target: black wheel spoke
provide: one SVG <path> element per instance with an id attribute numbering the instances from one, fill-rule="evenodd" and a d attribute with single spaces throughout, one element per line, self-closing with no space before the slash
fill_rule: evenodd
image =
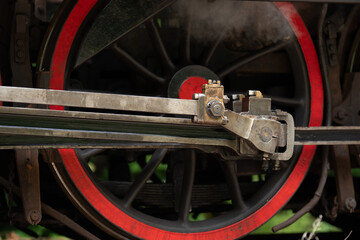
<path id="1" fill-rule="evenodd" d="M 105 151 L 107 149 L 76 149 L 76 154 L 78 158 L 84 161 L 86 161 L 91 157 L 95 155 Z"/>
<path id="2" fill-rule="evenodd" d="M 148 0 L 139 2 L 137 1 L 130 1 L 125 4 L 123 1 L 111 1 L 105 9 L 107 14 L 100 14 L 101 21 L 95 21 L 87 34 L 87 41 L 85 41 L 80 49 L 78 62 L 77 60 L 75 67 L 77 67 L 94 56 L 112 45 L 124 36 L 140 26 L 154 16 L 174 3 L 174 0 L 157 1 L 157 5 L 155 1 Z"/>
<path id="3" fill-rule="evenodd" d="M 113 47 L 114 50 L 121 59 L 121 60 L 135 71 L 145 77 L 152 81 L 157 82 L 162 84 L 166 82 L 166 80 L 150 71 L 145 67 L 137 61 L 126 52 L 115 44 Z"/>
<path id="4" fill-rule="evenodd" d="M 187 152 L 186 157 L 187 157 L 184 161 L 184 172 L 181 191 L 180 199 L 179 216 L 179 221 L 185 224 L 188 220 L 189 212 L 191 208 L 191 201 L 192 191 L 195 173 L 196 159 L 194 150 L 191 150 Z"/>
<path id="5" fill-rule="evenodd" d="M 235 209 L 243 209 L 246 207 L 241 193 L 239 184 L 237 176 L 237 162 L 235 161 L 223 161 L 222 164 L 228 187 L 233 205 Z"/>
<path id="6" fill-rule="evenodd" d="M 215 52 L 215 51 L 223 39 L 227 31 L 227 30 L 225 31 L 219 35 L 215 42 L 209 47 L 206 49 L 203 55 L 203 64 L 204 66 L 208 66 L 210 62 L 210 61 L 213 56 Z"/>
<path id="7" fill-rule="evenodd" d="M 143 170 L 140 175 L 134 182 L 130 187 L 125 196 L 123 199 L 123 202 L 125 207 L 129 207 L 139 192 L 146 183 L 146 182 L 151 176 L 164 158 L 167 152 L 167 149 L 157 149 L 152 156 L 148 163 Z"/>
<path id="8" fill-rule="evenodd" d="M 291 39 L 289 40 L 285 40 L 268 47 L 262 49 L 257 51 L 256 52 L 249 55 L 236 60 L 217 72 L 217 73 L 220 78 L 221 79 L 225 77 L 229 74 L 248 63 L 253 61 L 260 57 L 270 53 L 274 52 L 283 48 L 290 44 L 292 41 Z"/>
<path id="9" fill-rule="evenodd" d="M 304 105 L 304 101 L 301 99 L 293 98 L 279 97 L 275 96 L 266 95 L 264 96 L 271 99 L 272 104 L 279 106 L 291 107 L 298 108 L 296 107 L 301 107 Z"/>
<path id="10" fill-rule="evenodd" d="M 154 45 L 155 49 L 165 66 L 170 70 L 175 70 L 175 66 L 171 60 L 166 50 L 160 35 L 158 29 L 155 24 L 153 18 L 146 23 L 146 27 L 148 31 L 150 37 Z"/>
<path id="11" fill-rule="evenodd" d="M 192 14 L 193 14 L 191 10 L 190 10 L 187 15 L 185 26 L 182 33 L 183 35 L 181 36 L 183 36 L 180 42 L 180 55 L 182 59 L 183 63 L 190 64 L 191 62 L 191 33 L 193 17 Z"/>
<path id="12" fill-rule="evenodd" d="M 186 32 L 186 36 L 184 44 L 184 57 L 186 61 L 186 62 L 190 63 L 191 61 L 191 33 L 192 19 L 192 15 L 190 15 L 190 16 L 187 23 Z"/>

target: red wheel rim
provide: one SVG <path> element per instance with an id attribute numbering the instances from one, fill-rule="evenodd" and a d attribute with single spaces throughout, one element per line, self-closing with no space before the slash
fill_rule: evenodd
<path id="1" fill-rule="evenodd" d="M 308 169 L 315 152 L 316 146 L 305 146 L 302 151 L 298 160 L 293 170 L 284 184 L 274 196 L 263 206 L 252 214 L 238 222 L 222 228 L 206 232 L 190 233 L 180 233 L 163 230 L 143 223 L 126 214 L 117 207 L 99 191 L 87 174 L 84 170 L 73 149 L 59 149 L 65 168 L 77 189 L 90 204 L 106 219 L 126 232 L 139 238 L 154 239 L 229 239 L 238 238 L 247 234 L 266 222 L 278 211 L 282 208 L 295 192 L 301 183 Z M 297 38 L 303 52 L 308 71 L 311 95 L 311 104 L 310 111 L 309 126 L 320 126 L 322 121 L 323 107 L 323 90 L 320 70 L 317 55 L 309 34 L 301 18 L 291 3 L 275 3 L 275 4 L 283 14 L 292 28 Z M 52 77 L 50 84 L 50 89 L 63 89 L 66 69 L 66 64 L 73 42 L 81 24 L 87 15 L 97 2 L 97 0 L 79 0 L 75 7 L 74 7 L 65 23 L 57 41 L 52 61 L 51 69 Z M 55 106 L 51 106 L 52 109 L 62 110 L 62 107 Z"/>

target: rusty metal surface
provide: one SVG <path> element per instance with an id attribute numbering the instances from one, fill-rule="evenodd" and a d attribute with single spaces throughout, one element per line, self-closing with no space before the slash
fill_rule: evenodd
<path id="1" fill-rule="evenodd" d="M 10 61 L 12 73 L 12 84 L 18 86 L 29 87 L 33 87 L 30 54 L 30 33 L 29 29 L 30 27 L 31 11 L 32 9 L 30 0 L 17 0 L 15 6 L 15 10 L 11 35 L 10 50 Z"/>
<path id="2" fill-rule="evenodd" d="M 356 113 L 360 113 L 360 73 L 356 72 L 357 73 L 349 73 L 345 76 L 350 84 L 349 90 L 341 104 L 340 104 L 333 109 L 333 121 L 340 125 L 355 126 L 360 124 L 360 115 Z"/>
<path id="3" fill-rule="evenodd" d="M 346 199 L 355 199 L 353 178 L 351 172 L 351 161 L 349 151 L 349 147 L 345 145 L 341 146 L 332 146 L 331 151 L 332 162 L 331 163 L 335 173 L 337 193 L 337 202 L 340 212 L 350 212 L 353 210 L 346 207 Z M 345 60 L 344 52 L 347 47 L 347 42 L 348 34 L 351 30 L 354 22 L 357 18 L 356 7 L 352 13 L 349 14 L 344 26 L 341 26 L 341 32 L 340 39 L 335 39 L 338 45 L 334 47 L 337 49 L 337 61 L 332 63 L 333 64 L 328 63 L 327 70 L 329 84 L 332 104 L 332 110 L 333 110 L 342 103 L 344 94 L 342 91 L 342 78 L 341 65 Z M 329 22 L 338 22 L 336 12 L 329 18 L 333 20 Z M 340 25 L 337 29 L 332 29 L 332 31 L 336 31 L 336 33 L 340 33 Z"/>
<path id="4" fill-rule="evenodd" d="M 19 181 L 21 189 L 21 194 L 23 205 L 25 218 L 29 224 L 35 225 L 39 224 L 42 218 L 41 206 L 40 191 L 39 167 L 38 158 L 38 152 L 35 148 L 35 150 L 15 150 L 17 168 L 18 172 Z"/>
<path id="5" fill-rule="evenodd" d="M 349 148 L 345 145 L 340 145 L 342 146 L 337 146 L 332 149 L 333 162 L 333 166 L 335 173 L 336 179 L 337 197 L 337 201 L 339 208 L 340 212 L 353 212 L 356 206 L 355 193 L 352 176 L 351 171 L 351 162 L 346 160 L 349 158 Z"/>
<path id="6" fill-rule="evenodd" d="M 198 123 L 213 124 L 218 124 L 220 125 L 224 123 L 225 118 L 224 113 L 225 109 L 224 102 L 224 89 L 219 80 L 209 80 L 208 84 L 204 84 L 202 87 L 202 94 L 194 94 L 194 99 L 198 100 L 198 114 L 194 118 L 194 122 Z"/>

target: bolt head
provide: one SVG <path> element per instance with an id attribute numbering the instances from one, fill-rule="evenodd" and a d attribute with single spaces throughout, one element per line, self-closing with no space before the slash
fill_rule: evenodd
<path id="1" fill-rule="evenodd" d="M 33 166 L 30 162 L 28 162 L 27 161 L 26 166 L 30 171 L 33 167 Z"/>
<path id="2" fill-rule="evenodd" d="M 261 92 L 257 90 L 248 90 L 247 96 L 248 95 L 249 97 L 254 96 L 252 97 L 257 97 L 262 98 L 263 96 Z"/>
<path id="3" fill-rule="evenodd" d="M 248 93 L 249 96 L 256 96 L 256 94 L 254 90 L 249 90 Z"/>
<path id="4" fill-rule="evenodd" d="M 260 139 L 264 142 L 269 142 L 272 138 L 272 134 L 273 136 L 272 130 L 268 127 L 263 127 L 260 131 Z"/>
<path id="5" fill-rule="evenodd" d="M 347 114 L 344 110 L 339 110 L 336 115 L 336 117 L 340 120 L 344 120 L 346 118 Z"/>
<path id="6" fill-rule="evenodd" d="M 24 45 L 24 41 L 22 39 L 18 39 L 16 42 L 16 45 L 19 47 L 23 47 Z"/>
<path id="7" fill-rule="evenodd" d="M 225 125 L 229 123 L 229 120 L 225 115 L 222 119 L 222 124 Z"/>
<path id="8" fill-rule="evenodd" d="M 237 94 L 233 94 L 231 97 L 232 100 L 238 100 L 239 99 L 239 95 Z"/>
<path id="9" fill-rule="evenodd" d="M 38 224 L 41 220 L 42 216 L 41 218 L 41 212 L 37 210 L 33 210 L 29 213 L 29 217 L 33 225 Z"/>
<path id="10" fill-rule="evenodd" d="M 24 51 L 20 50 L 19 49 L 16 53 L 16 56 L 19 58 L 23 58 L 25 55 Z"/>
<path id="11" fill-rule="evenodd" d="M 34 220 L 35 221 L 39 219 L 40 215 L 38 211 L 32 211 L 30 215 L 32 220 Z"/>
<path id="12" fill-rule="evenodd" d="M 222 116 L 224 112 L 224 108 L 221 102 L 217 100 L 211 100 L 208 104 L 208 109 L 211 115 L 215 117 L 220 117 Z"/>
<path id="13" fill-rule="evenodd" d="M 355 199 L 351 197 L 349 197 L 345 199 L 345 205 L 346 209 L 350 211 L 350 212 L 354 211 L 357 205 L 357 203 Z"/>

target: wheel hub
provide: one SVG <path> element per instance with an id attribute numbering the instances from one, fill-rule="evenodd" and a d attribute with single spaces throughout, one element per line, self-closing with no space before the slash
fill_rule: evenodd
<path id="1" fill-rule="evenodd" d="M 183 68 L 176 72 L 170 82 L 168 90 L 168 96 L 172 98 L 191 99 L 194 93 L 202 93 L 202 84 L 207 84 L 208 79 L 218 80 L 220 78 L 216 74 L 209 69 L 205 67 L 198 65 L 191 65 Z"/>

